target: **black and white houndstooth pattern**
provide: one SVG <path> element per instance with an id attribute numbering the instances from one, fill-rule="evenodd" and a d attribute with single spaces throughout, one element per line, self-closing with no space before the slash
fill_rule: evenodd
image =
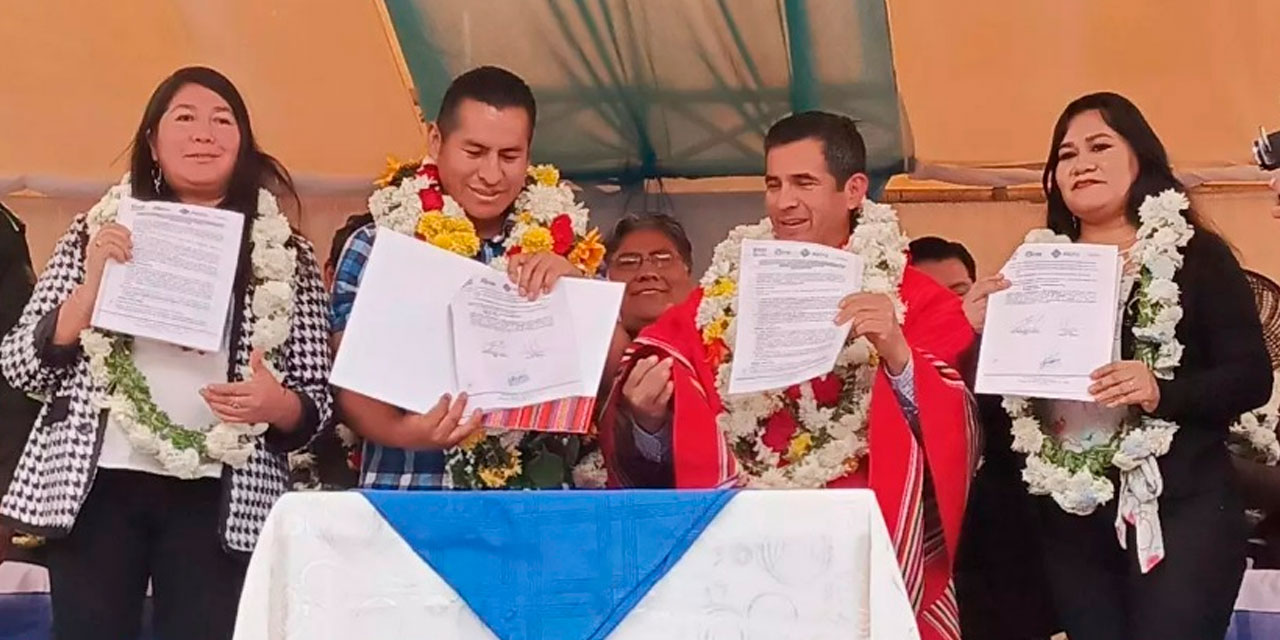
<path id="1" fill-rule="evenodd" d="M 55 537 L 69 532 L 93 481 L 104 421 L 90 401 L 94 391 L 87 360 L 83 355 L 65 369 L 49 366 L 38 357 L 35 331 L 39 321 L 63 303 L 83 278 L 83 251 L 86 240 L 85 216 L 77 217 L 58 245 L 17 325 L 0 344 L 0 369 L 14 386 L 47 399 L 20 460 L 8 493 L 0 500 L 0 516 L 36 533 Z M 327 382 L 329 367 L 327 299 L 311 245 L 296 235 L 288 241 L 297 251 L 297 268 L 294 280 L 295 302 L 290 331 L 276 366 L 282 373 L 284 386 L 308 396 L 318 411 L 320 425 L 330 418 L 332 400 Z M 267 450 L 261 442 L 244 468 L 224 472 L 224 519 L 220 528 L 226 547 L 234 551 L 251 552 L 273 502 L 287 490 L 287 464 L 284 454 Z M 236 379 L 250 357 L 253 318 L 251 286 L 241 303 L 244 312 L 234 346 Z M 61 415 L 65 409 L 65 418 L 46 424 L 46 415 Z"/>

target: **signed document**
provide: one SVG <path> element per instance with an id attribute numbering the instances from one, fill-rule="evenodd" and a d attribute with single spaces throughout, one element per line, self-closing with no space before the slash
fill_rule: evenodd
<path id="1" fill-rule="evenodd" d="M 564 290 L 560 287 L 532 302 L 520 295 L 505 273 L 474 275 L 457 293 L 451 306 L 455 355 L 459 386 L 481 406 L 493 408 L 517 408 L 573 395 L 581 386 L 578 349 L 575 343 L 571 310 Z"/>
<path id="2" fill-rule="evenodd" d="M 1054 399 L 1089 401 L 1090 373 L 1111 361 L 1119 317 L 1120 259 L 1115 246 L 1079 244 L 1027 244 L 1020 246 L 1002 271 L 1012 287 L 990 296 L 974 389 L 981 394 L 1001 394 Z"/>
<path id="3" fill-rule="evenodd" d="M 132 231 L 133 259 L 125 264 L 107 261 L 92 318 L 92 325 L 98 328 L 161 341 L 201 351 L 218 351 L 223 344 L 233 284 L 238 262 L 244 222 L 244 214 L 215 208 L 159 201 L 144 201 L 126 198 L 120 200 L 117 221 Z"/>
<path id="4" fill-rule="evenodd" d="M 479 325 L 540 318 L 558 322 L 562 316 L 556 310 L 556 296 L 564 296 L 572 326 L 561 330 L 572 340 L 577 384 L 566 385 L 556 397 L 594 398 L 598 390 L 616 324 L 624 287 L 621 283 L 562 277 L 548 297 L 551 307 L 540 310 L 517 309 L 490 297 L 478 302 L 474 293 L 469 304 L 484 318 L 462 326 L 454 316 L 460 291 L 487 277 L 492 282 L 504 283 L 505 275 L 482 264 L 396 232 L 378 232 L 329 382 L 410 411 L 427 412 L 444 393 L 456 395 L 464 390 L 459 370 L 460 361 L 480 355 L 475 351 L 459 351 L 457 329 L 479 328 L 482 334 L 493 328 Z M 467 407 L 485 410 L 501 408 L 491 403 L 496 394 L 481 394 Z M 551 337 L 542 351 L 549 355 L 559 337 Z M 522 327 L 526 335 L 536 335 L 537 329 Z M 547 380 L 530 380 L 539 387 L 549 384 Z M 513 356 L 529 355 L 518 350 L 509 352 Z M 508 332 L 503 336 L 514 336 L 520 331 Z"/>
<path id="5" fill-rule="evenodd" d="M 841 298 L 861 289 L 862 259 L 854 253 L 822 245 L 778 240 L 743 240 L 740 265 L 736 340 L 729 387 L 729 394 L 747 393 L 788 387 L 831 372 L 850 330 L 850 324 L 834 325 Z"/>

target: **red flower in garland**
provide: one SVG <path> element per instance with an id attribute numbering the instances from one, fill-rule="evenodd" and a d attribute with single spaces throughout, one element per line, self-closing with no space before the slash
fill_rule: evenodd
<path id="1" fill-rule="evenodd" d="M 707 352 L 707 361 L 712 370 L 718 370 L 728 356 L 729 352 L 727 345 L 722 339 L 717 339 L 706 346 Z"/>
<path id="2" fill-rule="evenodd" d="M 517 255 L 522 252 L 522 247 L 518 245 L 515 245 L 506 250 L 505 256 L 509 257 Z"/>
<path id="3" fill-rule="evenodd" d="M 808 383 L 811 385 L 815 402 L 820 407 L 833 407 L 838 404 L 843 386 L 843 381 L 833 373 L 822 377 L 813 379 Z M 792 401 L 799 401 L 801 397 L 801 385 L 793 385 L 784 391 L 784 397 Z"/>
<path id="4" fill-rule="evenodd" d="M 550 228 L 553 240 L 553 252 L 559 255 L 566 255 L 572 247 L 575 239 L 575 235 L 572 226 L 572 222 L 570 218 L 567 214 L 561 214 L 552 221 Z"/>
<path id="5" fill-rule="evenodd" d="M 444 203 L 442 194 L 438 186 L 434 186 L 426 189 L 420 190 L 419 195 L 423 211 L 426 212 L 443 210 Z"/>
<path id="6" fill-rule="evenodd" d="M 841 378 L 832 373 L 820 378 L 812 380 L 811 384 L 817 405 L 821 407 L 835 407 L 839 402 L 841 393 L 843 386 L 843 382 Z"/>
<path id="7" fill-rule="evenodd" d="M 431 179 L 438 186 L 440 179 L 439 169 L 437 165 L 429 163 L 425 163 L 418 169 L 418 176 L 425 176 Z"/>
<path id="8" fill-rule="evenodd" d="M 785 407 L 775 412 L 767 421 L 761 440 L 767 447 L 780 454 L 785 454 L 788 450 L 791 440 L 799 426 L 791 410 Z"/>

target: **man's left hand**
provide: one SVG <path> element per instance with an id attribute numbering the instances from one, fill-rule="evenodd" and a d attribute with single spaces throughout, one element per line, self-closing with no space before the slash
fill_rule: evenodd
<path id="1" fill-rule="evenodd" d="M 852 321 L 852 332 L 857 337 L 866 336 L 883 360 L 889 372 L 894 375 L 900 374 L 911 358 L 911 351 L 899 324 L 892 299 L 886 294 L 856 293 L 845 297 L 840 303 L 840 309 L 835 320 L 837 326 Z"/>
<path id="2" fill-rule="evenodd" d="M 1095 382 L 1088 390 L 1096 402 L 1109 408 L 1127 405 L 1136 405 L 1149 414 L 1154 412 L 1160 403 L 1160 390 L 1154 375 L 1145 363 L 1137 361 L 1121 361 L 1106 365 L 1094 371 L 1091 377 Z"/>
<path id="3" fill-rule="evenodd" d="M 549 293 L 557 281 L 563 277 L 581 277 L 581 272 L 562 256 L 549 252 L 540 252 L 531 254 L 520 253 L 509 258 L 507 264 L 509 278 L 519 287 L 520 295 L 527 297 L 531 301 L 535 300 L 542 294 Z"/>
<path id="4" fill-rule="evenodd" d="M 263 352 L 254 349 L 250 358 L 251 375 L 249 379 L 241 382 L 207 385 L 200 393 L 216 417 L 226 422 L 245 424 L 265 423 L 287 430 L 297 426 L 302 416 L 302 404 L 297 394 L 283 387 L 270 372 L 263 361 Z"/>

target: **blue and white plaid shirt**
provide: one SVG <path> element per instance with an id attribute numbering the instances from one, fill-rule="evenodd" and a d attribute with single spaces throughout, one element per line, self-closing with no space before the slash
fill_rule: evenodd
<path id="1" fill-rule="evenodd" d="M 445 463 L 444 452 L 436 450 L 408 450 L 385 446 L 366 440 L 363 446 L 359 485 L 363 488 L 376 489 L 438 489 L 442 486 Z M 376 236 L 376 226 L 372 224 L 362 227 L 352 234 L 338 262 L 331 302 L 330 317 L 332 332 L 344 332 L 350 316 L 364 270 Z M 503 255 L 505 238 L 501 236 L 483 241 L 477 259 L 486 264 Z"/>

